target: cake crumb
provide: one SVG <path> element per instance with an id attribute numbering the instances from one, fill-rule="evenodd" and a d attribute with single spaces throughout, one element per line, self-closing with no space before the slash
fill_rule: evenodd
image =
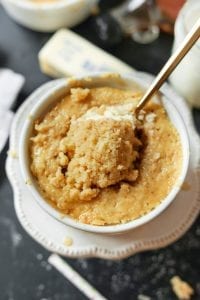
<path id="1" fill-rule="evenodd" d="M 156 152 L 154 155 L 154 159 L 155 161 L 159 160 L 161 156 L 159 152 Z"/>
<path id="2" fill-rule="evenodd" d="M 72 76 L 69 78 L 67 78 L 67 83 L 72 86 L 76 86 L 78 83 L 78 79 L 77 81 L 76 77 Z"/>
<path id="3" fill-rule="evenodd" d="M 66 215 L 62 214 L 60 214 L 59 217 L 61 220 L 65 218 Z"/>
<path id="4" fill-rule="evenodd" d="M 145 117 L 146 111 L 142 109 L 139 113 L 138 116 L 138 120 L 143 121 Z"/>
<path id="5" fill-rule="evenodd" d="M 144 119 L 144 114 L 140 114 L 139 116 L 138 114 L 138 120 L 143 121 Z"/>
<path id="6" fill-rule="evenodd" d="M 154 135 L 154 130 L 150 129 L 151 130 L 148 130 L 149 135 L 152 136 Z"/>
<path id="7" fill-rule="evenodd" d="M 121 79 L 121 77 L 119 73 L 113 73 L 107 72 L 109 73 L 104 73 L 100 75 L 100 78 L 109 79 Z"/>
<path id="8" fill-rule="evenodd" d="M 88 76 L 87 78 L 86 76 L 84 80 L 88 82 L 92 82 L 92 78 Z"/>
<path id="9" fill-rule="evenodd" d="M 186 181 L 184 181 L 181 187 L 181 190 L 185 191 L 189 191 L 191 189 L 191 185 Z"/>
<path id="10" fill-rule="evenodd" d="M 25 184 L 28 185 L 32 185 L 32 181 L 28 178 L 25 180 Z"/>
<path id="11" fill-rule="evenodd" d="M 9 150 L 8 153 L 9 156 L 15 159 L 19 158 L 18 157 L 17 152 L 14 150 Z"/>
<path id="12" fill-rule="evenodd" d="M 63 243 L 65 246 L 69 247 L 73 245 L 73 239 L 69 237 L 65 237 Z"/>
<path id="13" fill-rule="evenodd" d="M 28 115 L 27 119 L 30 120 L 34 119 L 33 118 L 33 115 L 32 114 L 28 114 Z"/>
<path id="14" fill-rule="evenodd" d="M 86 100 L 90 93 L 90 90 L 87 88 L 72 88 L 70 89 L 71 95 L 71 100 L 75 102 L 82 102 Z"/>
<path id="15" fill-rule="evenodd" d="M 137 300 L 150 300 L 152 299 L 148 296 L 141 294 L 137 296 Z"/>
<path id="16" fill-rule="evenodd" d="M 156 115 L 155 113 L 148 113 L 145 118 L 148 124 L 149 123 L 153 123 L 155 121 Z"/>
<path id="17" fill-rule="evenodd" d="M 183 300 L 190 300 L 194 292 L 193 288 L 186 282 L 182 280 L 179 276 L 175 276 L 171 278 L 170 283 L 171 283 L 173 292 L 174 292 L 178 299 Z"/>

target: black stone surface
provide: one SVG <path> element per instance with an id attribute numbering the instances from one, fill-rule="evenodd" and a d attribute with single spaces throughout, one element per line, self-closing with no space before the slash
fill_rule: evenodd
<path id="1" fill-rule="evenodd" d="M 179 241 L 164 249 L 142 253 L 121 261 L 113 261 L 98 259 L 65 259 L 106 297 L 111 300 L 136 299 L 138 294 L 150 295 L 152 299 L 171 300 L 176 299 L 171 290 L 169 280 L 173 275 L 177 274 L 192 284 L 196 291 L 194 299 L 200 299 L 200 222 L 196 221 L 192 227 Z M 46 262 L 50 253 L 30 238 L 20 225 L 15 214 L 13 204 L 13 194 L 4 169 L 7 147 L 0 156 L 0 300 L 81 300 L 86 298 Z M 38 51 L 51 35 L 33 32 L 18 25 L 7 16 L 0 6 L 0 67 L 7 67 L 26 76 L 26 83 L 17 101 L 15 110 L 33 90 L 50 79 L 40 72 L 37 59 Z M 125 39 L 112 48 L 106 50 L 135 68 L 139 70 L 147 71 L 156 74 L 169 57 L 172 43 L 172 37 L 162 34 L 158 40 L 148 45 L 139 45 L 129 39 Z M 74 29 L 74 30 L 94 43 L 98 42 L 91 28 L 92 17 Z M 195 110 L 194 115 L 196 126 L 200 132 L 200 111 Z M 118 1 L 108 1 L 104 0 L 101 5 L 104 9 Z"/>

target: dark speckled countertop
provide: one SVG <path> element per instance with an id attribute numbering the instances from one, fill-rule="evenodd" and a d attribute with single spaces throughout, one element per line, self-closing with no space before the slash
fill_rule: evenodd
<path id="1" fill-rule="evenodd" d="M 149 295 L 151 299 L 170 300 L 176 299 L 171 290 L 169 283 L 170 278 L 174 275 L 178 275 L 192 284 L 196 291 L 194 300 L 200 299 L 200 224 L 199 219 L 186 234 L 179 241 L 164 249 L 142 253 L 120 261 L 113 261 L 98 259 L 65 259 L 106 297 L 111 300 L 136 300 L 138 294 Z M 86 299 L 82 294 L 47 263 L 49 253 L 29 237 L 20 225 L 16 217 L 13 205 L 13 194 L 4 169 L 7 147 L 0 157 L 0 300 L 79 300 Z M 49 34 L 37 33 L 24 28 L 16 24 L 7 16 L 2 7 L 0 7 L 0 67 L 7 67 L 26 76 L 26 83 L 17 100 L 16 109 L 33 90 L 50 79 L 40 72 L 37 59 L 38 52 L 51 35 Z M 107 51 L 139 70 L 150 72 L 156 74 L 170 55 L 173 37 L 163 34 L 156 41 L 148 45 L 140 45 L 127 38 L 116 46 L 108 48 Z M 94 32 L 90 30 L 93 20 L 90 18 L 73 30 L 100 46 L 95 36 Z M 196 127 L 200 133 L 200 111 L 193 110 Z M 102 5 L 103 9 L 117 2 L 103 0 Z"/>

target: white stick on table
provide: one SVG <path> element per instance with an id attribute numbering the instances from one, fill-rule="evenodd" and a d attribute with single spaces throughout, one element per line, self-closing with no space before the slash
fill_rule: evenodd
<path id="1" fill-rule="evenodd" d="M 48 258 L 48 262 L 53 266 L 62 274 L 75 286 L 86 296 L 91 300 L 108 300 L 104 297 L 92 286 L 83 278 L 68 264 L 59 256 L 57 254 L 53 254 Z"/>

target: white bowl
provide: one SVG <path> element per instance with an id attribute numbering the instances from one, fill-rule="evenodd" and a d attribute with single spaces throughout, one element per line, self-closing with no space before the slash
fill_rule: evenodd
<path id="1" fill-rule="evenodd" d="M 44 112 L 48 110 L 56 100 L 70 90 L 71 84 L 72 81 L 65 79 L 59 79 L 56 87 L 48 91 L 46 94 L 39 98 L 37 103 L 35 104 L 30 112 L 31 118 L 28 118 L 24 124 L 20 139 L 19 156 L 20 166 L 24 180 L 30 179 L 32 184 L 27 186 L 41 207 L 52 216 L 63 223 L 79 229 L 91 232 L 108 234 L 121 233 L 131 230 L 148 222 L 163 212 L 169 205 L 172 202 L 179 191 L 183 183 L 187 173 L 189 161 L 189 142 L 186 128 L 182 119 L 175 107 L 172 103 L 173 99 L 167 99 L 162 96 L 162 102 L 169 117 L 179 133 L 183 151 L 183 161 L 180 175 L 175 185 L 165 199 L 163 199 L 160 205 L 147 214 L 139 218 L 124 224 L 120 224 L 107 226 L 95 226 L 81 223 L 67 216 L 63 218 L 60 217 L 60 212 L 51 206 L 42 196 L 36 182 L 31 174 L 30 169 L 29 153 L 28 152 L 29 138 L 32 132 L 34 120 L 41 116 Z M 139 85 L 143 88 L 142 83 L 139 79 L 134 80 L 130 77 L 116 78 L 118 77 L 107 77 L 99 75 L 91 75 L 91 82 L 82 77 L 76 79 L 81 80 L 84 87 L 103 86 L 122 87 L 133 88 Z"/>
<path id="2" fill-rule="evenodd" d="M 50 32 L 54 31 L 63 27 L 71 27 L 76 25 L 82 21 L 90 15 L 92 9 L 98 2 L 98 0 L 58 0 L 54 2 L 50 3 L 35 3 L 28 0 L 2 0 L 2 4 L 5 9 L 10 16 L 16 21 L 25 26 L 29 28 L 37 31 Z"/>

